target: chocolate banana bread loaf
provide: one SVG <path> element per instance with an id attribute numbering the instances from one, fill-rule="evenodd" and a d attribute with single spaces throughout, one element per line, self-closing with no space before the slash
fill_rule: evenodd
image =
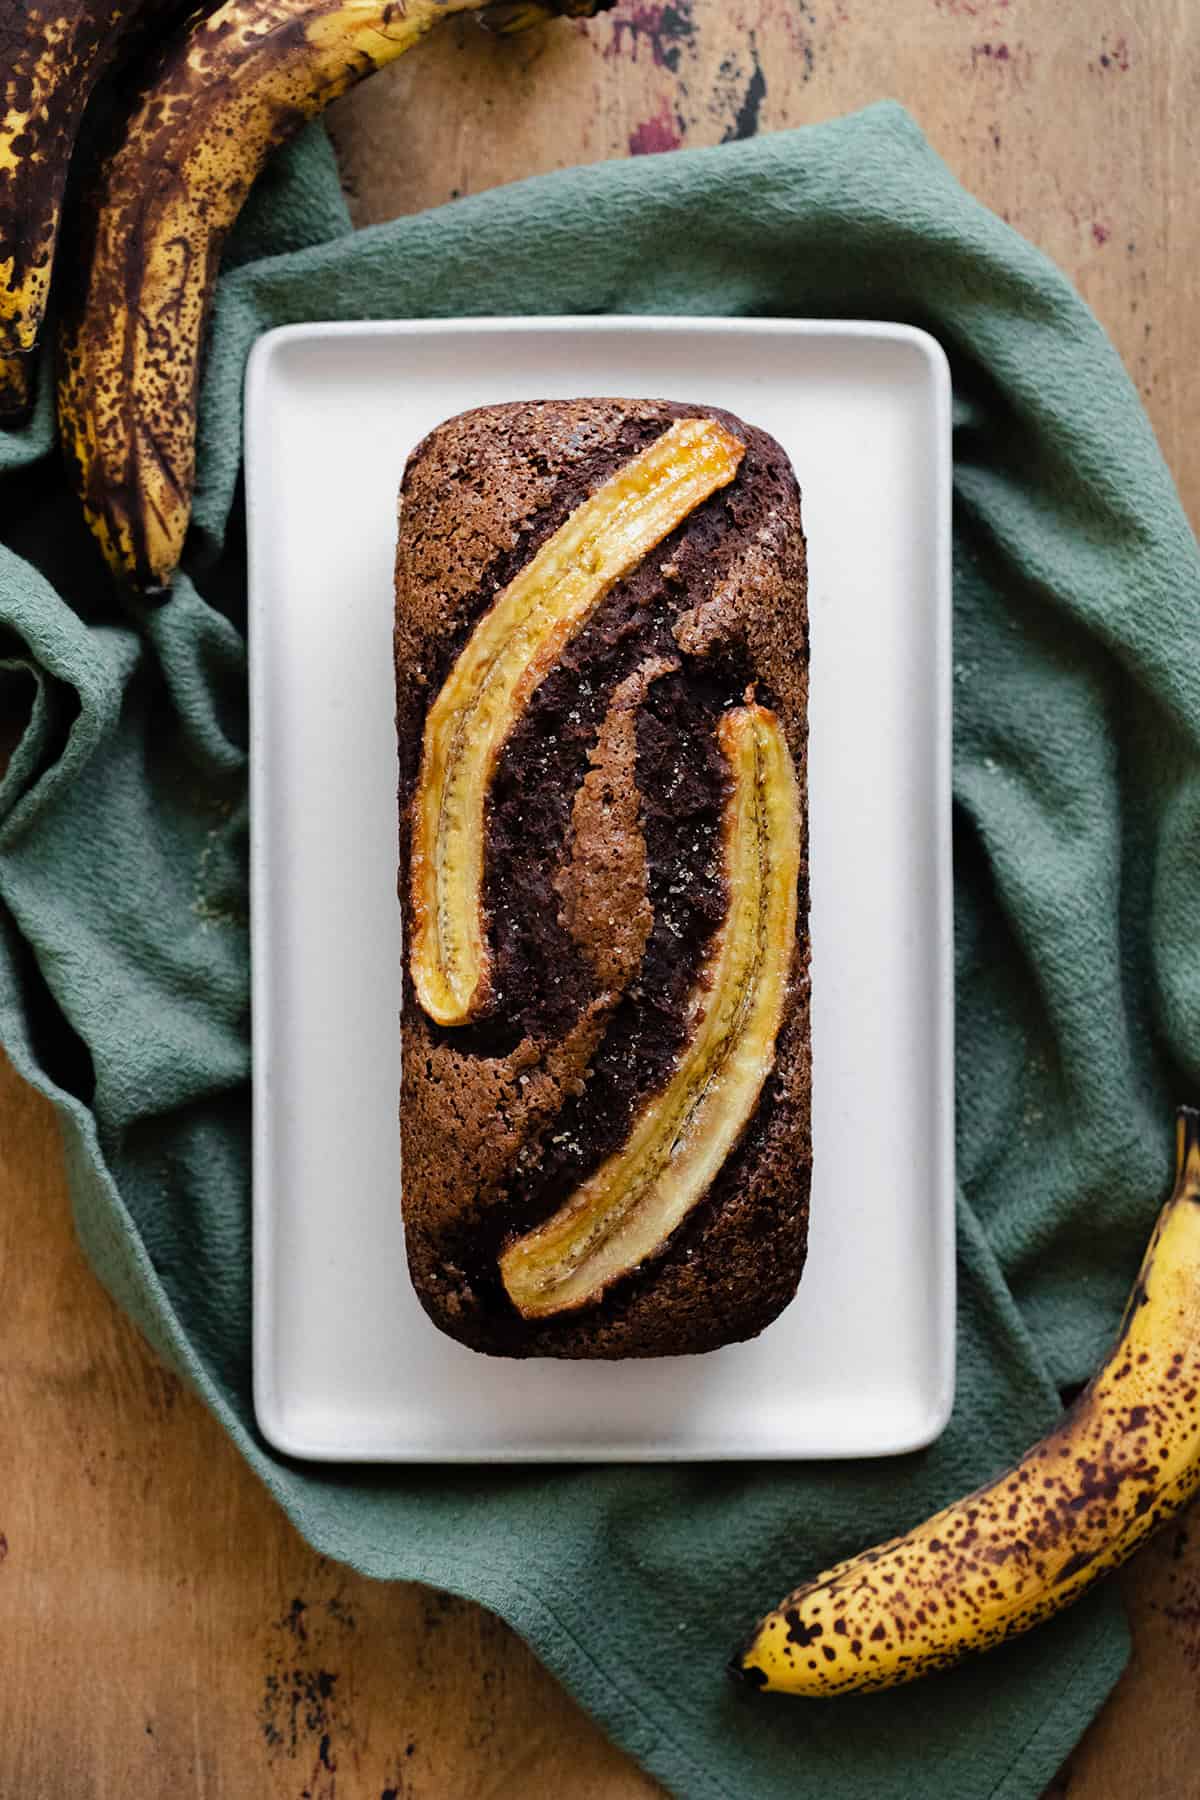
<path id="1" fill-rule="evenodd" d="M 403 1208 L 410 1273 L 425 1311 L 450 1336 L 493 1355 L 618 1358 L 705 1351 L 759 1333 L 793 1296 L 805 1260 L 811 1156 L 805 773 L 808 652 L 805 549 L 796 477 L 772 438 L 711 406 L 590 399 L 488 406 L 443 423 L 412 452 L 401 485 L 395 628 L 405 982 L 401 1111 Z"/>

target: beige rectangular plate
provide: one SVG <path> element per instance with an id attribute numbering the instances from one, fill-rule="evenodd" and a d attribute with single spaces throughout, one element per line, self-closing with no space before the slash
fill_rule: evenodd
<path id="1" fill-rule="evenodd" d="M 307 325 L 271 332 L 255 348 L 247 378 L 246 444 L 251 586 L 254 1047 L 255 1405 L 265 1437 L 297 1458 L 379 1461 L 839 1457 L 895 1454 L 928 1443 L 945 1425 L 953 1395 L 954 1289 L 950 795 L 950 384 L 942 350 L 921 331 L 889 324 L 620 317 Z M 727 408 L 779 437 L 798 470 L 810 551 L 812 652 L 810 773 L 815 1092 L 811 1256 L 797 1299 L 759 1340 L 704 1356 L 617 1364 L 486 1359 L 441 1336 L 425 1317 L 408 1282 L 399 1203 L 400 924 L 396 894 L 396 778 L 390 637 L 396 494 L 407 452 L 442 418 L 484 402 L 584 395 L 660 396 Z"/>

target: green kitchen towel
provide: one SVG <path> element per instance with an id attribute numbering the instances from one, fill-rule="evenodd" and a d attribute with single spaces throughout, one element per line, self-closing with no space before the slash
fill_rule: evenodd
<path id="1" fill-rule="evenodd" d="M 164 1356 L 187 1376 L 310 1542 L 375 1577 L 417 1579 L 478 1598 L 507 1617 L 617 1740 L 686 1800 L 765 1800 L 812 1791 L 834 1800 L 1036 1796 L 1102 1702 L 1127 1654 L 1113 1587 L 1004 1651 L 905 1691 L 823 1704 L 781 1702 L 732 1687 L 722 1669 L 732 1640 L 794 1581 L 965 1491 L 1038 1434 L 1106 1346 L 1168 1177 L 1171 1105 L 1200 1084 L 1200 561 L 1136 392 L 1102 331 L 1063 277 L 1031 246 L 961 190 L 903 110 L 884 104 L 849 119 L 721 148 L 568 171 L 351 234 L 325 138 L 309 131 L 259 186 L 222 278 L 203 397 L 199 489 L 185 572 L 170 603 L 134 622 L 118 611 L 59 474 L 47 394 L 29 430 L 0 439 L 0 681 L 24 728 L 0 792 L 0 1032 L 19 1069 L 55 1102 L 63 1126 L 79 1233 L 100 1276 Z M 955 1415 L 935 1447 L 892 1463 L 801 1466 L 341 1469 L 287 1463 L 258 1438 L 250 1400 L 245 575 L 239 479 L 242 369 L 263 328 L 308 318 L 619 311 L 907 319 L 936 334 L 951 358 L 955 392 L 955 837 L 957 926 L 960 1369 Z"/>

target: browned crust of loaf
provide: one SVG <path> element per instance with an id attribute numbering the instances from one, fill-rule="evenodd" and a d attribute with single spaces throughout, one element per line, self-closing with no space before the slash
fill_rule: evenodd
<path id="1" fill-rule="evenodd" d="M 564 925 L 588 958 L 602 993 L 615 999 L 626 987 L 640 966 L 653 918 L 647 892 L 645 843 L 640 824 L 640 796 L 637 784 L 636 713 L 655 677 L 673 667 L 664 659 L 650 659 L 617 687 L 589 758 L 589 769 L 573 801 L 568 856 L 553 884 Z"/>
<path id="2" fill-rule="evenodd" d="M 464 1224 L 494 1233 L 523 1162 L 569 1097 L 585 1092 L 589 1065 L 606 1025 L 612 983 L 630 979 L 628 950 L 599 941 L 604 896 L 586 884 L 608 877 L 622 885 L 632 930 L 644 933 L 633 889 L 639 867 L 636 846 L 575 843 L 571 862 L 556 878 L 563 915 L 599 976 L 595 998 L 561 1040 L 547 1044 L 528 1034 L 504 1054 L 482 1055 L 429 1024 L 416 1002 L 406 970 L 401 1111 L 405 1229 L 411 1275 L 422 1304 L 439 1328 L 481 1350 L 505 1354 L 611 1358 L 695 1352 L 755 1335 L 776 1316 L 794 1293 L 805 1259 L 811 1162 L 811 1072 L 808 949 L 804 907 L 785 1020 L 759 1114 L 709 1194 L 659 1255 L 590 1308 L 546 1322 L 521 1322 L 501 1292 L 479 1298 L 467 1269 L 447 1247 L 463 1241 Z M 745 537 L 707 594 L 681 592 L 669 563 L 662 562 L 662 600 L 675 617 L 674 641 L 687 658 L 706 657 L 733 643 L 772 697 L 805 792 L 808 669 L 805 548 L 794 476 L 779 445 L 726 413 L 663 401 L 585 400 L 488 407 L 451 419 L 417 446 L 404 474 L 396 571 L 397 720 L 401 762 L 400 890 L 408 927 L 408 816 L 425 711 L 476 615 L 511 572 L 506 566 L 578 473 L 600 466 L 631 427 L 662 426 L 685 414 L 715 416 L 770 464 L 784 498 L 759 517 L 755 494 L 736 482 L 726 501 L 731 532 Z M 590 765 L 601 780 L 606 760 L 628 758 L 618 715 L 611 714 Z M 573 817 L 588 827 L 588 798 L 577 796 Z"/>

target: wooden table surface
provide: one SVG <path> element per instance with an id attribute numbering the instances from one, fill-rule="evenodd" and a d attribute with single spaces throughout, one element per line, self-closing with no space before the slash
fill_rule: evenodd
<path id="1" fill-rule="evenodd" d="M 602 1737 L 506 1627 L 480 1610 L 416 1587 L 376 1586 L 313 1554 L 288 1526 L 206 1413 L 154 1359 L 97 1286 L 76 1250 L 52 1113 L 0 1063 L 0 1800 L 156 1800 L 170 1793 L 212 1800 L 550 1800 L 632 1800 L 661 1791 Z M 1194 521 L 1200 513 L 1200 359 L 1196 354 L 1200 257 L 1200 6 L 1189 0 L 624 0 L 590 26 L 560 24 L 507 44 L 458 27 L 339 104 L 331 119 L 358 220 L 376 220 L 522 175 L 596 157 L 651 153 L 819 120 L 888 94 L 904 100 L 962 180 L 1069 270 L 1116 340 L 1141 390 Z M 1123 1576 L 1136 1636 L 1132 1667 L 1053 1791 L 1076 1800 L 1114 1800 L 1134 1790 L 1164 1800 L 1193 1800 L 1200 1788 L 1200 1512 L 1146 1550 Z"/>

